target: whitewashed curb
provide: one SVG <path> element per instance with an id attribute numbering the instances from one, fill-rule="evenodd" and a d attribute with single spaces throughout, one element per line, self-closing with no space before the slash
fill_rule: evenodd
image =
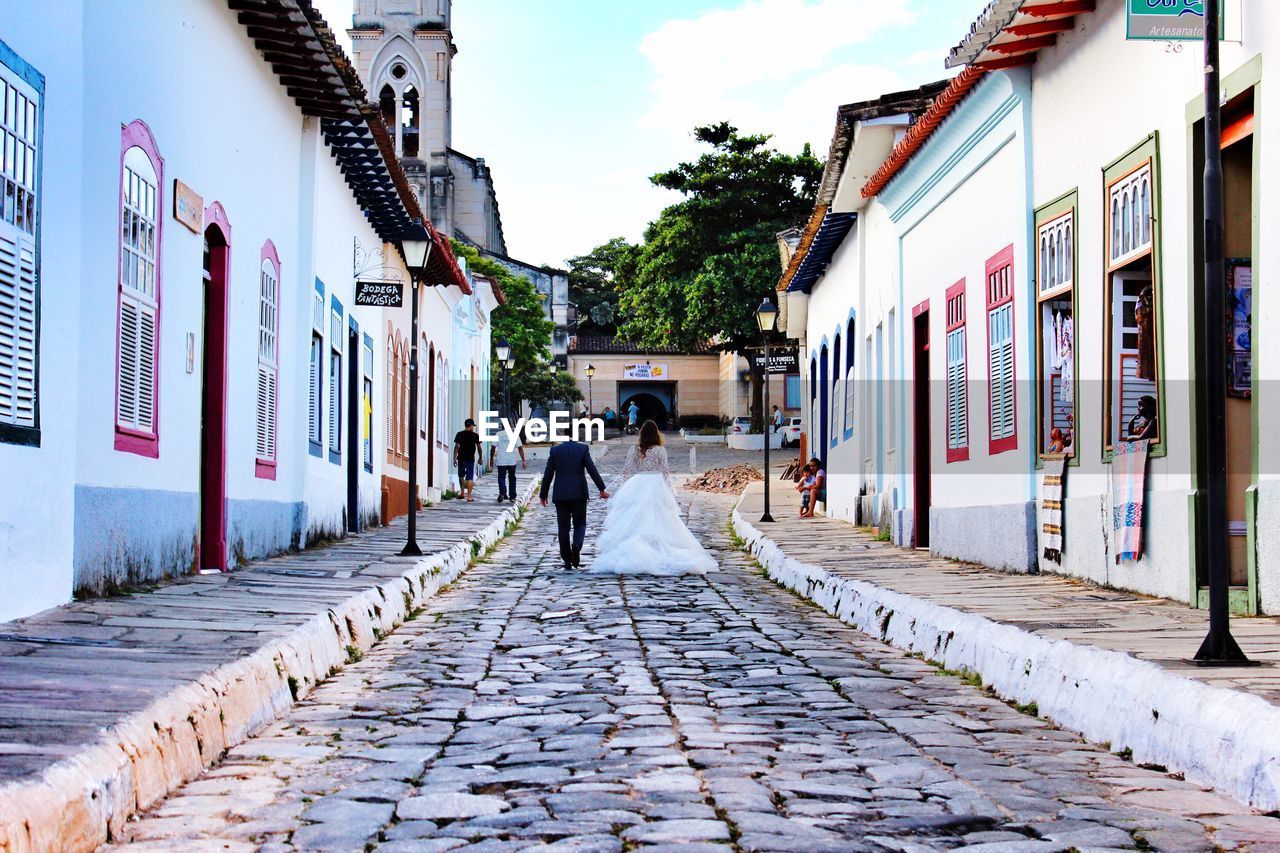
<path id="1" fill-rule="evenodd" d="M 103 734 L 96 744 L 51 766 L 37 778 L 0 785 L 0 852 L 15 853 L 39 851 L 91 851 L 112 838 L 119 838 L 127 817 L 150 806 L 215 763 L 225 750 L 244 741 L 281 715 L 347 659 L 346 646 L 367 649 L 381 635 L 389 634 L 406 616 L 464 573 L 474 556 L 473 546 L 482 552 L 502 538 L 537 491 L 541 479 L 535 476 L 525 488 L 520 503 L 510 506 L 474 535 L 445 551 L 416 559 L 406 557 L 404 573 L 334 606 L 253 653 L 175 689 Z"/>
<path id="2" fill-rule="evenodd" d="M 1205 684 L 1120 652 L 1057 640 L 949 607 L 937 605 L 860 580 L 838 577 L 819 567 L 792 559 L 741 515 L 738 504 L 732 514 L 733 527 L 775 582 L 798 593 L 849 625 L 904 650 L 916 652 L 953 670 L 967 669 L 979 674 L 1001 697 L 1023 704 L 1035 702 L 1042 717 L 1115 750 L 1131 749 L 1134 762 L 1159 764 L 1262 810 L 1280 809 L 1280 709 L 1258 696 Z"/>

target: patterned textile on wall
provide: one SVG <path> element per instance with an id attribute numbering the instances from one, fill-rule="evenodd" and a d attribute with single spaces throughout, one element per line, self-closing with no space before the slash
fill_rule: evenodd
<path id="1" fill-rule="evenodd" d="M 1062 504 L 1066 471 L 1066 455 L 1055 454 L 1044 457 L 1041 497 L 1042 538 L 1044 559 L 1061 566 L 1062 562 L 1063 540 L 1062 527 L 1063 521 Z"/>
<path id="2" fill-rule="evenodd" d="M 1110 485 L 1112 517 L 1111 546 L 1117 564 L 1124 560 L 1138 561 L 1142 554 L 1142 533 L 1145 475 L 1145 470 L 1150 441 L 1145 439 L 1131 442 L 1120 442 L 1115 446 L 1110 472 Z"/>

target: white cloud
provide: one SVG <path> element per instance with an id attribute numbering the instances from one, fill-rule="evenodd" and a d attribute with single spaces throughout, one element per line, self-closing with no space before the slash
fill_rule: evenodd
<path id="1" fill-rule="evenodd" d="M 869 42 L 884 28 L 913 22 L 908 0 L 748 0 L 734 9 L 710 11 L 695 19 L 669 21 L 642 39 L 640 50 L 654 69 L 653 104 L 638 120 L 639 126 L 687 139 L 690 129 L 700 123 L 728 119 L 746 130 L 770 129 L 777 134 L 778 144 L 789 147 L 808 140 L 821 149 L 830 135 L 837 105 L 876 95 L 902 85 L 899 76 L 888 68 L 855 64 L 830 65 L 831 56 L 844 48 Z"/>

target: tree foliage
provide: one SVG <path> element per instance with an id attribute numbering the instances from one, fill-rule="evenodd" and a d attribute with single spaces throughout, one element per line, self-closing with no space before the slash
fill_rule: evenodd
<path id="1" fill-rule="evenodd" d="M 618 292 L 629 287 L 634 278 L 639 247 L 620 237 L 615 237 L 584 255 L 571 258 L 567 261 L 570 274 L 570 299 L 577 307 L 578 314 L 577 331 L 590 334 L 611 335 L 617 334 L 617 314 Z"/>
<path id="2" fill-rule="evenodd" d="M 740 350 L 760 341 L 753 313 L 763 298 L 773 294 L 778 275 L 776 233 L 807 218 L 813 205 L 823 166 L 806 145 L 800 155 L 783 154 L 770 145 L 769 135 L 744 135 L 727 122 L 695 128 L 694 137 L 712 149 L 695 160 L 650 177 L 655 185 L 682 193 L 686 198 L 664 209 L 646 231 L 643 243 L 629 252 L 627 274 L 613 279 L 618 295 L 619 333 L 626 338 L 645 345 L 664 345 L 690 349 L 714 340 L 724 350 Z"/>
<path id="3" fill-rule="evenodd" d="M 544 376 L 547 382 L 551 379 L 547 365 L 551 357 L 550 346 L 554 323 L 546 315 L 542 297 L 528 278 L 514 273 L 504 266 L 483 256 L 476 248 L 454 240 L 454 253 L 465 258 L 469 269 L 476 273 L 496 280 L 507 302 L 496 307 L 492 313 L 492 345 L 491 360 L 494 393 L 501 393 L 501 367 L 497 361 L 496 344 L 504 338 L 509 342 L 516 363 L 510 377 L 512 400 L 529 399 L 522 390 L 540 388 Z"/>

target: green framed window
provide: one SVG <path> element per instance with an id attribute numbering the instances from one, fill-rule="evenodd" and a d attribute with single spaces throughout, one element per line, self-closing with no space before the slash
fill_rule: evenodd
<path id="1" fill-rule="evenodd" d="M 1074 190 L 1035 210 L 1036 239 L 1035 274 L 1037 303 L 1036 318 L 1037 445 L 1039 455 L 1060 453 L 1075 459 L 1078 453 L 1077 403 L 1078 397 L 1078 357 L 1076 345 L 1076 302 L 1078 211 L 1078 192 Z"/>
<path id="2" fill-rule="evenodd" d="M 1164 366 L 1163 362 L 1159 155 L 1158 134 L 1153 134 L 1104 169 L 1104 317 L 1103 424 L 1103 453 L 1106 460 L 1119 442 L 1148 438 L 1154 455 L 1164 454 Z"/>

